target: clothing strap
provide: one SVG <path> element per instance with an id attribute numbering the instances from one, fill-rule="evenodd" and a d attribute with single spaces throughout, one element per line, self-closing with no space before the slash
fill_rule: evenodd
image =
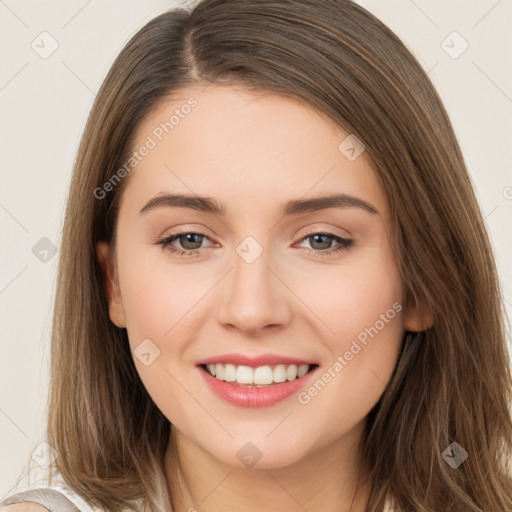
<path id="1" fill-rule="evenodd" d="M 8 498 L 1 503 L 2 506 L 28 501 L 37 503 L 45 507 L 51 512 L 80 512 L 80 509 L 75 506 L 64 494 L 54 489 L 33 489 L 18 493 Z"/>

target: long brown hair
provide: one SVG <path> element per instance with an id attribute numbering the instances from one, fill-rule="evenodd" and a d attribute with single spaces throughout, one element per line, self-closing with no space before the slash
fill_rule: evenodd
<path id="1" fill-rule="evenodd" d="M 434 326 L 419 333 L 405 332 L 397 367 L 378 404 L 370 411 L 360 453 L 371 473 L 372 489 L 366 511 L 381 512 L 388 498 L 397 511 L 508 512 L 512 509 L 512 481 L 509 475 L 512 439 L 510 362 L 505 340 L 504 309 L 496 268 L 485 226 L 452 125 L 431 81 L 413 56 L 396 35 L 366 10 L 349 0 L 203 0 L 193 8 L 168 11 L 146 24 L 128 43 L 113 64 L 94 102 L 76 159 L 64 222 L 53 323 L 47 442 L 60 454 L 54 464 L 67 483 L 92 504 L 114 512 L 135 506 L 133 500 L 143 498 L 148 510 L 164 510 L 169 504 L 162 460 L 169 440 L 170 423 L 148 395 L 136 371 L 125 330 L 110 322 L 102 272 L 96 257 L 96 243 L 114 241 L 119 199 L 130 175 L 99 198 L 97 191 L 113 178 L 130 155 L 135 129 L 160 101 L 179 88 L 192 84 L 227 83 L 296 98 L 311 106 L 363 142 L 391 205 L 397 259 L 409 302 L 431 309 Z M 456 470 L 444 461 L 443 452 L 456 441 L 469 455 Z"/>

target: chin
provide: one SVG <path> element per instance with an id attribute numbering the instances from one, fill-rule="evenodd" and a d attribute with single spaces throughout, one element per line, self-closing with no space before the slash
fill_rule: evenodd
<path id="1" fill-rule="evenodd" d="M 284 468 L 294 464 L 301 460 L 306 454 L 303 449 L 299 450 L 296 448 L 300 445 L 303 448 L 302 442 L 288 439 L 288 443 L 283 444 L 284 439 L 277 439 L 273 441 L 263 439 L 251 441 L 246 438 L 242 440 L 239 438 L 235 438 L 224 444 L 220 450 L 216 449 L 211 450 L 205 447 L 214 458 L 224 463 L 237 468 L 246 469 L 269 469 Z"/>

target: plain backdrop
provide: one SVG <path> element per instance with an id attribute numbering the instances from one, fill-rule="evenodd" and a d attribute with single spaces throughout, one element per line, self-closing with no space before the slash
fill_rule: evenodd
<path id="1" fill-rule="evenodd" d="M 113 60 L 131 36 L 150 19 L 178 3 L 171 0 L 0 0 L 0 131 L 0 223 L 2 246 L 0 272 L 1 355 L 0 366 L 0 500 L 13 485 L 30 453 L 44 440 L 49 359 L 49 336 L 63 214 L 72 167 L 85 121 L 97 91 Z M 512 244 L 510 240 L 512 213 L 512 143 L 512 70 L 510 62 L 512 6 L 511 0 L 362 0 L 360 4 L 372 12 L 398 34 L 428 72 L 443 100 L 456 130 L 494 246 L 509 314 L 512 310 Z M 53 256 L 50 248 L 43 258 L 37 247 L 52 248 L 58 251 Z"/>

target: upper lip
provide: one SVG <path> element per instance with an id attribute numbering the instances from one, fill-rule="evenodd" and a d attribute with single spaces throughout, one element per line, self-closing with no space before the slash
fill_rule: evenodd
<path id="1" fill-rule="evenodd" d="M 217 364 L 232 364 L 238 366 L 242 365 L 255 368 L 262 366 L 271 366 L 279 364 L 284 364 L 289 365 L 294 364 L 298 366 L 307 364 L 311 365 L 315 363 L 297 358 L 272 354 L 265 354 L 255 357 L 250 357 L 240 354 L 225 354 L 204 359 L 198 362 L 197 365 Z"/>

